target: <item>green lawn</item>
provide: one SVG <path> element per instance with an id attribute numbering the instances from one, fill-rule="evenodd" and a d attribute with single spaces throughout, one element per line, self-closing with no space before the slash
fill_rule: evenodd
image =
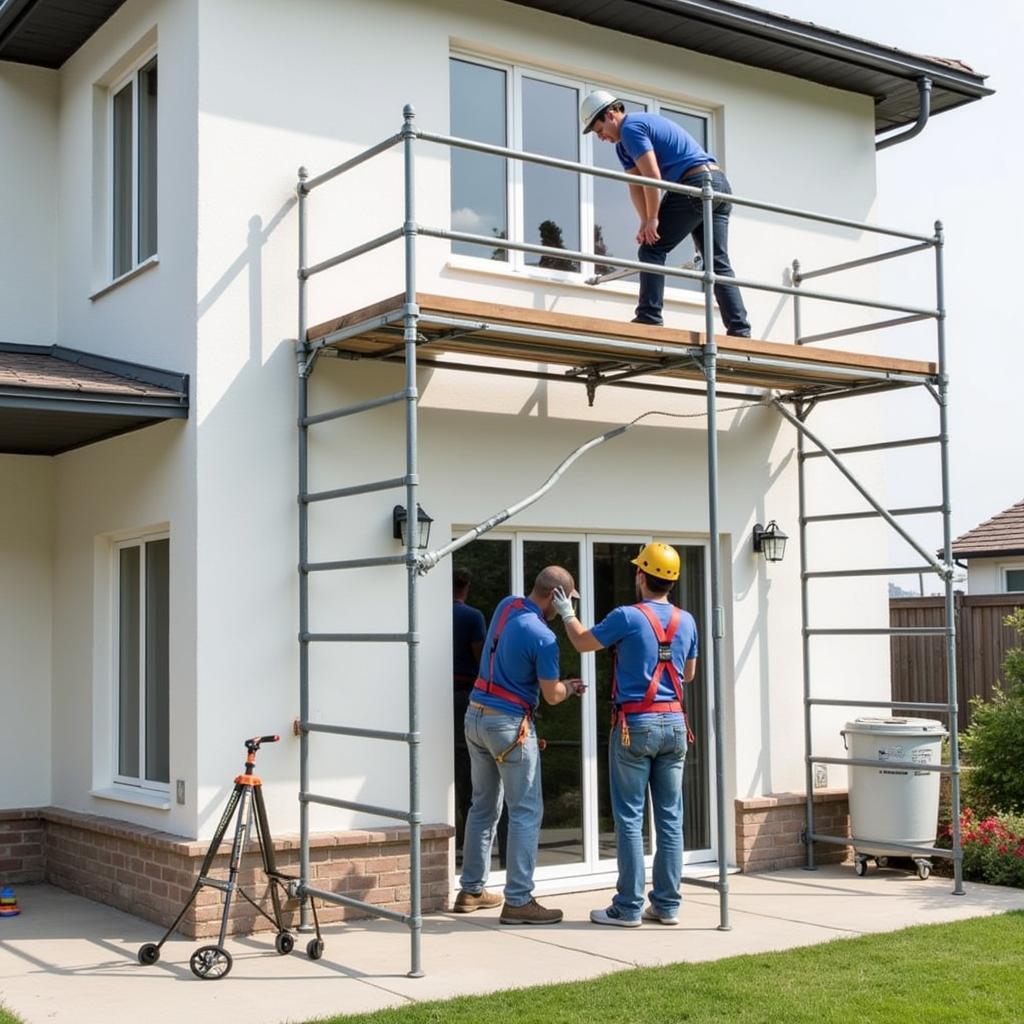
<path id="1" fill-rule="evenodd" d="M 879 1024 L 1021 1024 L 1024 1020 L 1024 911 L 947 925 L 922 926 L 894 933 L 868 936 L 773 954 L 752 955 L 705 963 L 623 971 L 582 983 L 562 984 L 414 1005 L 378 1013 L 329 1019 L 346 1024 L 424 1024 L 470 1022 L 477 1024 L 542 1021 L 546 1024 L 614 1022 L 618 1024 Z M 628 949 L 629 932 L 622 935 L 623 949 Z M 480 957 L 487 957 L 485 941 L 481 940 Z"/>

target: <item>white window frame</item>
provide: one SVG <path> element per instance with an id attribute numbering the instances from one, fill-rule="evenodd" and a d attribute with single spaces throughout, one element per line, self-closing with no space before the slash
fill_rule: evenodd
<path id="1" fill-rule="evenodd" d="M 166 795 L 170 794 L 170 783 L 145 779 L 146 761 L 146 570 L 145 547 L 147 543 L 171 539 L 167 530 L 127 537 L 112 544 L 112 627 L 111 632 L 112 654 L 111 662 L 112 668 L 111 681 L 113 698 L 112 743 L 112 780 L 115 785 Z M 138 759 L 140 775 L 136 777 L 123 775 L 120 771 L 120 557 L 121 551 L 133 547 L 140 549 L 139 598 L 139 686 Z M 170 589 L 170 570 L 167 588 Z"/>
<path id="2" fill-rule="evenodd" d="M 576 89 L 578 99 L 597 89 L 605 89 L 624 99 L 643 105 L 648 113 L 661 113 L 662 107 L 705 120 L 707 144 L 712 147 L 717 136 L 717 110 L 711 107 L 703 107 L 655 93 L 645 93 L 610 85 L 606 83 L 567 76 L 543 67 L 522 63 L 510 63 L 462 49 L 452 49 L 448 57 L 502 71 L 506 74 L 506 146 L 521 151 L 523 134 L 522 79 L 526 77 Z M 495 261 L 482 256 L 450 253 L 448 261 L 451 266 L 476 271 L 511 272 L 519 277 L 556 283 L 580 285 L 595 272 L 593 262 L 583 262 L 579 272 L 563 271 L 526 264 L 526 253 L 510 250 L 507 261 Z M 508 160 L 506 177 L 508 229 L 511 241 L 521 241 L 525 238 L 523 179 L 523 161 Z M 580 226 L 581 252 L 592 248 L 594 217 L 593 175 L 580 174 Z M 580 133 L 579 162 L 593 167 L 594 135 Z M 635 283 L 624 285 L 612 281 L 611 289 L 635 293 Z"/>
<path id="3" fill-rule="evenodd" d="M 1015 563 L 1011 564 L 1005 564 L 1000 567 L 1002 590 L 1005 593 L 1019 593 L 1020 591 L 1014 590 L 1010 590 L 1008 580 L 1008 574 L 1011 572 L 1024 572 L 1024 563 Z"/>
<path id="4" fill-rule="evenodd" d="M 159 215 L 157 221 L 157 251 L 139 260 L 139 149 L 140 143 L 139 120 L 139 72 L 158 55 L 158 47 L 150 48 L 129 67 L 107 90 L 107 165 L 108 169 L 107 196 L 108 201 L 106 269 L 105 279 L 112 284 L 137 273 L 140 268 L 159 261 Z M 117 198 L 115 194 L 115 169 L 114 148 L 115 144 L 114 99 L 128 84 L 132 84 L 132 194 L 131 265 L 119 273 L 114 272 L 115 220 L 117 213 Z M 159 166 L 157 172 L 157 188 L 159 194 Z M 158 92 L 158 118 L 159 122 L 159 96 Z M 159 138 L 157 154 L 159 159 Z"/>

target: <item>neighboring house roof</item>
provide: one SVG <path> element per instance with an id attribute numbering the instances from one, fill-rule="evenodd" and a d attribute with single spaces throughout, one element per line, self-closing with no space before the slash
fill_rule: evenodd
<path id="1" fill-rule="evenodd" d="M 959 60 L 919 55 L 730 0 L 511 0 L 518 4 L 625 33 L 873 97 L 875 104 L 875 128 L 879 132 L 916 122 L 919 106 L 917 82 L 924 75 L 932 80 L 931 110 L 935 114 L 993 94 L 983 83 L 986 77 Z M 124 1 L 115 0 L 0 0 L 0 59 L 54 68 L 61 66 Z"/>
<path id="2" fill-rule="evenodd" d="M 185 418 L 188 414 L 188 376 L 57 346 L 41 346 L 0 344 L 0 452 L 10 454 L 53 455 L 170 418 Z"/>
<path id="3" fill-rule="evenodd" d="M 969 558 L 1024 555 L 1024 499 L 954 540 L 952 547 L 953 555 L 958 558 Z"/>

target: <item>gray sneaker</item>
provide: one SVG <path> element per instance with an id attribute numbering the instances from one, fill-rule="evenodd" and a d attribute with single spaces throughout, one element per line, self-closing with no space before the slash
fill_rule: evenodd
<path id="1" fill-rule="evenodd" d="M 643 909 L 642 920 L 668 926 L 673 926 L 678 925 L 678 917 L 674 915 L 668 916 L 663 916 L 656 911 L 653 905 L 648 905 Z"/>
<path id="2" fill-rule="evenodd" d="M 590 917 L 591 922 L 597 924 L 632 928 L 641 926 L 641 919 L 629 919 L 622 916 L 618 909 L 614 905 L 605 909 L 591 910 Z"/>
<path id="3" fill-rule="evenodd" d="M 556 909 L 542 907 L 535 899 L 531 899 L 527 904 L 520 906 L 510 906 L 506 901 L 500 916 L 500 923 L 510 925 L 518 924 L 533 925 L 545 925 L 561 923 L 563 916 L 563 911 Z"/>
<path id="4" fill-rule="evenodd" d="M 494 909 L 503 902 L 503 897 L 497 894 L 493 894 L 483 890 L 476 895 L 462 889 L 456 898 L 452 910 L 457 913 L 469 913 L 484 909 Z"/>

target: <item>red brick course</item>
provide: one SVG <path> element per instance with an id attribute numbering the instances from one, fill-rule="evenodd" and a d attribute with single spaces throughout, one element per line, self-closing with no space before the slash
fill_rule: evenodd
<path id="1" fill-rule="evenodd" d="M 736 848 L 737 864 L 744 873 L 778 870 L 806 864 L 806 849 L 801 840 L 805 825 L 805 796 L 801 793 L 787 793 L 757 798 L 736 799 L 735 806 Z M 847 790 L 827 789 L 814 792 L 815 832 L 846 837 L 850 834 Z M 842 863 L 848 857 L 848 847 L 819 844 L 815 846 L 815 863 Z"/>
<path id="2" fill-rule="evenodd" d="M 0 811 L 0 885 L 44 881 L 165 926 L 173 921 L 190 895 L 209 844 L 113 819 L 52 808 Z M 401 912 L 410 910 L 408 828 L 317 833 L 310 838 L 310 885 Z M 449 825 L 427 825 L 422 828 L 422 911 L 443 909 L 449 895 Z M 223 904 L 223 892 L 204 887 L 178 927 L 185 936 L 199 938 L 217 935 Z M 271 906 L 259 854 L 251 845 L 239 875 L 240 884 L 269 913 Z M 273 926 L 246 901 L 237 898 L 229 914 L 229 935 L 269 929 Z M 298 875 L 299 841 L 295 834 L 274 838 L 277 867 L 287 874 Z M 325 904 L 317 907 L 322 923 L 369 916 L 358 909 Z M 209 875 L 215 878 L 227 877 L 231 834 L 221 846 Z M 285 902 L 288 926 L 298 925 L 298 901 Z"/>

